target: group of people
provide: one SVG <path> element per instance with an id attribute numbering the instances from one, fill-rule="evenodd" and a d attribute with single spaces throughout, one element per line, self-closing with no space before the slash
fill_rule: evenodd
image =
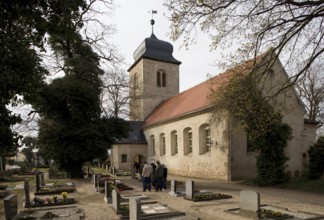
<path id="1" fill-rule="evenodd" d="M 167 172 L 167 168 L 162 164 L 158 161 L 157 160 L 156 164 L 153 163 L 149 164 L 145 161 L 144 164 L 141 168 L 143 169 L 140 169 L 140 173 L 142 177 L 143 189 L 144 193 L 147 190 L 151 191 L 152 186 L 154 187 L 156 191 L 161 191 L 166 188 Z"/>

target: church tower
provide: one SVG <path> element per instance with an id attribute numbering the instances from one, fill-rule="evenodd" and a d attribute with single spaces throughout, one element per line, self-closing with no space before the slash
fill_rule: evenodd
<path id="1" fill-rule="evenodd" d="M 135 60 L 131 67 L 128 70 L 129 74 L 130 104 L 130 113 L 129 118 L 132 120 L 144 121 L 147 116 L 163 101 L 179 93 L 179 66 L 181 62 L 175 59 L 172 54 L 173 52 L 173 46 L 168 42 L 160 40 L 154 35 L 153 30 L 154 21 L 152 18 L 151 22 L 152 28 L 152 32 L 151 36 L 143 41 L 136 50 L 133 55 Z"/>

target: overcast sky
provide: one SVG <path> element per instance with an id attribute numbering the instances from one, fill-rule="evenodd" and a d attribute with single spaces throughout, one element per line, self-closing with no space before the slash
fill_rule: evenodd
<path id="1" fill-rule="evenodd" d="M 197 44 L 193 45 L 192 44 L 188 50 L 181 46 L 181 40 L 174 42 L 168 37 L 168 33 L 170 33 L 170 23 L 165 15 L 169 13 L 166 7 L 163 6 L 163 0 L 117 0 L 115 2 L 117 6 L 114 14 L 113 21 L 117 28 L 117 33 L 114 39 L 116 45 L 119 49 L 120 53 L 125 57 L 125 61 L 129 64 L 127 68 L 134 62 L 133 53 L 144 39 L 151 35 L 151 28 L 150 21 L 153 15 L 148 11 L 156 10 L 158 14 L 154 14 L 155 25 L 154 26 L 154 33 L 158 39 L 170 42 L 174 48 L 173 56 L 178 60 L 182 62 L 180 66 L 180 91 L 183 91 L 207 79 L 207 74 L 215 75 L 219 72 L 213 61 L 216 59 L 216 52 L 209 52 L 209 45 L 210 41 L 207 34 L 198 33 Z"/>

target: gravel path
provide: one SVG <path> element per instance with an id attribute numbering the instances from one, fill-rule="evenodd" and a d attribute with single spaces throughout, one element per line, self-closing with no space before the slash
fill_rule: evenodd
<path id="1" fill-rule="evenodd" d="M 215 192 L 231 195 L 230 199 L 206 201 L 207 202 L 194 202 L 186 200 L 181 197 L 176 197 L 169 195 L 169 190 L 158 192 L 142 192 L 141 183 L 128 177 L 120 177 L 121 181 L 135 189 L 122 192 L 122 194 L 142 194 L 167 206 L 172 209 L 186 213 L 187 217 L 174 218 L 174 220 L 204 220 L 237 220 L 246 218 L 223 211 L 225 210 L 239 208 L 240 195 L 240 191 L 244 189 L 253 190 L 260 193 L 261 200 L 261 204 L 266 205 L 286 208 L 291 212 L 304 212 L 313 213 L 324 216 L 324 195 L 274 188 L 264 187 L 257 187 L 245 186 L 235 183 L 227 183 L 214 181 L 210 180 L 194 179 L 195 183 L 195 188 Z M 93 220 L 118 220 L 119 218 L 116 214 L 111 205 L 104 202 L 104 194 L 97 192 L 94 187 L 90 182 L 90 179 L 72 179 L 71 181 L 76 185 L 76 192 L 67 195 L 77 200 L 76 206 L 84 212 L 86 219 Z M 186 177 L 172 176 L 167 179 L 174 179 L 180 182 L 186 180 Z M 185 190 L 184 188 L 185 184 L 180 184 L 177 188 L 180 192 Z M 31 191 L 31 199 L 33 194 Z"/>
<path id="2" fill-rule="evenodd" d="M 134 188 L 134 190 L 124 191 L 123 194 L 143 194 L 147 196 L 151 199 L 159 201 L 160 203 L 178 211 L 184 212 L 188 215 L 185 219 L 193 219 L 212 220 L 216 219 L 225 220 L 247 219 L 224 211 L 225 210 L 239 208 L 239 194 L 242 189 L 249 189 L 259 192 L 261 196 L 261 204 L 265 204 L 285 208 L 293 212 L 304 212 L 313 213 L 324 216 L 324 196 L 315 194 L 296 191 L 264 187 L 249 187 L 234 183 L 226 183 L 206 180 L 194 179 L 196 188 L 211 191 L 218 192 L 233 196 L 233 198 L 222 200 L 217 200 L 202 202 L 194 202 L 186 200 L 181 197 L 175 197 L 168 194 L 169 190 L 158 192 L 142 192 L 141 183 L 136 180 L 132 180 L 128 177 L 121 177 L 122 181 L 128 185 Z M 89 180 L 79 180 L 75 182 L 77 187 L 76 197 L 79 201 L 77 205 L 84 210 L 87 219 L 93 219 L 104 220 L 113 219 L 111 220 L 119 219 L 112 208 L 111 204 L 106 204 L 103 199 L 103 195 L 95 191 L 94 187 L 90 184 Z M 175 176 L 170 176 L 169 179 L 176 179 L 179 181 L 185 181 L 186 178 Z M 179 191 L 184 191 L 184 184 L 177 187 Z"/>

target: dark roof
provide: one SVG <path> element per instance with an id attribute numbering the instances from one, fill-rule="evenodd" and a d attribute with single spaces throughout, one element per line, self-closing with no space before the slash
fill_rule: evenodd
<path id="1" fill-rule="evenodd" d="M 173 45 L 168 42 L 161 40 L 159 40 L 153 33 L 150 37 L 145 39 L 136 50 L 133 55 L 134 57 L 135 62 L 134 63 L 129 69 L 130 70 L 137 62 L 143 58 L 166 62 L 177 64 L 181 64 L 181 62 L 175 59 L 172 54 L 173 52 Z"/>
<path id="2" fill-rule="evenodd" d="M 128 121 L 127 123 L 129 124 L 130 130 L 128 133 L 128 137 L 127 138 L 123 138 L 117 141 L 116 140 L 116 144 L 147 144 L 147 142 L 143 133 L 142 127 L 144 122 L 142 121 Z"/>

